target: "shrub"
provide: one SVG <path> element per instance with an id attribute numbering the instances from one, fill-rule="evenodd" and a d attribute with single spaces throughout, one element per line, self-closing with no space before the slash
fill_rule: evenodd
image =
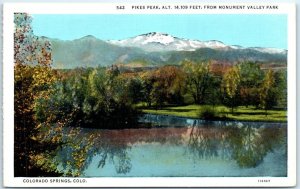
<path id="1" fill-rule="evenodd" d="M 201 119 L 210 120 L 218 118 L 218 114 L 216 110 L 213 107 L 209 106 L 204 106 L 202 107 L 201 108 L 199 114 L 199 116 Z"/>

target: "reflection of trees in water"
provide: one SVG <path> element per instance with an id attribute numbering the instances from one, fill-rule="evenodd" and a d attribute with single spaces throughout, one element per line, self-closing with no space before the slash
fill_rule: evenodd
<path id="1" fill-rule="evenodd" d="M 86 167 L 86 160 L 88 159 L 90 151 L 91 153 L 94 143 L 94 136 L 96 135 L 90 134 L 86 134 L 81 132 L 80 129 L 72 129 L 68 131 L 63 131 L 67 133 L 69 133 L 65 135 L 65 140 L 66 142 L 61 147 L 61 148 L 56 154 L 54 161 L 57 161 L 60 166 L 63 170 L 64 176 L 79 176 L 81 173 Z"/>
<path id="2" fill-rule="evenodd" d="M 157 143 L 164 144 L 168 142 L 173 144 L 177 144 L 181 143 L 181 135 L 188 130 L 184 127 L 179 128 L 153 128 L 149 129 L 145 128 L 135 129 L 113 130 L 97 130 L 99 136 L 98 136 L 94 146 L 93 153 L 89 157 L 87 163 L 89 165 L 95 154 L 100 157 L 98 168 L 103 168 L 108 162 L 114 165 L 117 173 L 122 174 L 129 173 L 132 167 L 131 160 L 129 154 L 132 144 L 145 143 Z"/>
<path id="3" fill-rule="evenodd" d="M 228 139 L 230 142 L 232 147 L 233 153 L 232 151 L 232 156 L 237 162 L 239 166 L 244 167 L 255 167 L 262 162 L 262 161 L 268 150 L 264 145 L 264 141 L 262 139 L 261 141 L 261 136 L 259 130 L 259 129 L 252 127 L 248 125 L 244 125 L 240 127 L 232 127 L 228 128 Z"/>
<path id="4" fill-rule="evenodd" d="M 188 144 L 190 152 L 196 155 L 197 157 L 202 158 L 209 158 L 216 157 L 219 155 L 218 151 L 220 143 L 220 142 L 219 138 L 222 137 L 222 133 L 219 132 L 214 130 L 215 129 L 210 129 L 206 128 L 193 126 L 191 129 L 189 136 Z"/>
<path id="5" fill-rule="evenodd" d="M 262 127 L 258 128 L 248 125 L 243 125 L 243 126 L 230 129 L 229 134 L 229 139 L 232 145 L 233 151 L 233 157 L 241 167 L 256 167 L 262 162 L 264 158 L 269 152 L 273 151 L 274 147 L 284 143 L 284 133 L 282 128 L 274 126 L 270 127 Z"/>
<path id="6" fill-rule="evenodd" d="M 216 157 L 227 158 L 233 158 L 237 162 L 239 166 L 244 167 L 255 167 L 261 163 L 268 152 L 272 151 L 274 147 L 285 142 L 284 129 L 276 126 L 272 127 L 256 127 L 252 125 L 248 124 L 236 124 L 238 125 L 223 126 L 213 127 L 215 126 L 202 127 L 192 126 L 189 136 L 188 146 L 191 153 L 200 158 L 212 158 Z"/>
<path id="7" fill-rule="evenodd" d="M 128 151 L 131 148 L 126 144 L 124 144 L 116 146 L 106 143 L 107 144 L 102 144 L 100 148 L 95 148 L 96 152 L 100 157 L 99 163 L 98 164 L 98 168 L 102 168 L 105 166 L 107 161 L 110 161 L 115 167 L 117 173 L 125 174 L 129 172 L 130 172 L 132 166 L 130 156 L 129 158 Z"/>
<path id="8" fill-rule="evenodd" d="M 100 158 L 98 165 L 98 168 L 103 168 L 108 163 L 112 163 L 115 167 L 117 173 L 121 174 L 125 174 L 130 172 L 132 167 L 131 160 L 129 154 L 132 144 L 145 143 L 159 143 L 161 144 L 170 143 L 178 145 L 182 142 L 181 139 L 182 134 L 187 131 L 187 127 L 175 128 L 170 127 L 168 128 L 153 128 L 149 129 L 145 128 L 135 129 L 113 130 L 93 130 L 98 133 L 95 137 L 94 145 L 93 149 L 88 156 L 86 161 L 86 165 L 90 164 L 95 155 Z"/>
<path id="9" fill-rule="evenodd" d="M 97 156 L 98 161 L 97 164 L 100 172 L 108 164 L 112 164 L 115 168 L 116 173 L 121 174 L 130 173 L 132 166 L 131 158 L 129 154 L 132 144 L 157 143 L 163 144 L 168 143 L 175 145 L 182 145 L 182 143 L 187 143 L 189 152 L 193 154 L 195 158 L 204 159 L 220 158 L 225 159 L 234 159 L 240 167 L 255 167 L 261 163 L 267 154 L 279 145 L 285 144 L 286 140 L 286 128 L 277 126 L 267 127 L 259 127 L 243 123 L 245 124 L 240 124 L 221 126 L 223 125 L 207 125 L 202 127 L 195 125 L 191 127 L 171 128 L 132 129 L 116 130 L 93 130 L 81 132 L 81 134 L 77 134 L 72 138 L 72 142 L 64 145 L 60 153 L 56 156 L 56 160 L 64 170 L 69 171 L 64 175 L 69 176 L 80 176 Z"/>
<path id="10" fill-rule="evenodd" d="M 115 143 L 111 141 L 107 138 L 103 138 L 100 133 L 93 134 L 89 133 L 81 133 L 81 134 L 73 138 L 71 142 L 64 144 L 60 150 L 56 153 L 55 158 L 51 161 L 55 161 L 63 171 L 65 176 L 77 176 L 82 175 L 83 171 L 87 168 L 97 154 L 100 158 L 98 165 L 98 168 L 103 168 L 108 162 L 113 164 L 117 173 L 121 174 L 125 174 L 130 171 L 132 166 L 128 151 L 130 148 L 127 143 Z"/>

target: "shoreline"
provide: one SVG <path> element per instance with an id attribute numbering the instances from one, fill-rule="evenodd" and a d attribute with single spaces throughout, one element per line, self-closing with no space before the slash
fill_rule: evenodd
<path id="1" fill-rule="evenodd" d="M 161 110 L 143 109 L 141 107 L 140 111 L 141 109 L 142 114 L 152 114 L 157 115 L 172 116 L 184 118 L 198 119 L 202 120 L 213 121 L 234 121 L 253 122 L 266 122 L 283 123 L 287 123 L 288 121 L 286 116 L 285 120 L 274 120 L 271 116 L 271 118 L 264 119 L 260 118 L 252 119 L 250 117 L 249 115 L 249 119 L 239 118 L 241 119 L 235 119 L 229 111 L 228 114 L 231 114 L 231 116 L 227 117 L 229 116 L 218 117 L 210 119 L 205 119 L 198 116 L 196 116 L 190 115 L 192 116 L 184 115 L 177 115 L 174 113 L 165 113 L 163 109 Z M 241 113 L 235 113 L 238 114 L 243 114 Z M 168 111 L 167 109 L 166 111 Z M 272 111 L 271 109 L 270 111 Z"/>
<path id="2" fill-rule="evenodd" d="M 285 124 L 289 123 L 286 121 L 275 121 L 271 120 L 259 121 L 252 120 L 254 121 L 246 120 L 233 120 L 227 119 L 229 120 L 208 119 L 210 120 L 198 118 L 192 117 L 183 116 L 169 115 L 163 114 L 147 113 L 143 112 L 142 115 L 146 115 L 161 116 L 177 118 L 183 119 L 187 119 L 196 120 L 200 121 L 204 123 L 217 122 L 238 123 L 266 123 L 270 124 L 272 123 L 277 124 L 281 124 L 281 123 Z"/>

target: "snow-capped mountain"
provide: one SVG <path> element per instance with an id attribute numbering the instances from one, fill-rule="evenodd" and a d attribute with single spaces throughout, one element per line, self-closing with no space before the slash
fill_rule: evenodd
<path id="1" fill-rule="evenodd" d="M 282 49 L 268 48 L 259 48 L 261 47 L 245 48 L 240 46 L 234 45 L 227 45 L 220 41 L 214 40 L 205 41 L 184 39 L 175 37 L 168 34 L 156 32 L 152 32 L 150 33 L 144 34 L 134 37 L 126 39 L 120 40 L 109 40 L 108 43 L 109 43 L 123 47 L 137 47 L 149 52 L 166 51 L 194 51 L 201 48 L 221 49 L 225 50 L 232 49 L 250 49 L 265 53 L 276 54 L 278 53 L 283 54 L 287 51 Z"/>
<path id="2" fill-rule="evenodd" d="M 250 47 L 252 48 L 248 48 L 250 49 L 258 51 L 265 53 L 274 54 L 287 54 L 287 50 L 284 49 L 270 48 L 254 47 Z"/>
<path id="3" fill-rule="evenodd" d="M 226 48 L 227 46 L 221 42 L 219 41 L 214 40 L 210 41 L 204 41 L 204 42 L 196 40 L 181 39 L 181 38 L 174 37 L 168 34 L 156 32 L 153 32 L 141 35 L 132 38 L 121 40 L 112 40 L 108 41 L 109 43 L 125 47 L 137 47 L 149 52 L 162 51 L 195 51 L 196 49 L 203 48 Z"/>
<path id="4" fill-rule="evenodd" d="M 56 68 L 67 69 L 78 67 L 87 67 L 108 66 L 114 64 L 135 64 L 137 63 L 150 66 L 160 66 L 172 64 L 176 65 L 185 60 L 202 61 L 211 60 L 221 64 L 226 63 L 235 63 L 245 61 L 250 61 L 263 63 L 267 64 L 272 63 L 286 65 L 287 59 L 287 51 L 279 49 L 265 48 L 258 47 L 248 48 L 235 45 L 227 45 L 217 40 L 205 41 L 182 39 L 166 34 L 154 32 L 127 39 L 116 41 L 105 41 L 92 36 L 87 36 L 73 40 L 46 39 L 51 42 L 52 48 L 52 57 L 54 61 L 53 66 Z"/>

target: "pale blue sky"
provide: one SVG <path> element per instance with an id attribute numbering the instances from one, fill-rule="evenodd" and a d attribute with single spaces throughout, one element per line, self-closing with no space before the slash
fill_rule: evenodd
<path id="1" fill-rule="evenodd" d="M 249 15 L 234 14 L 226 15 L 197 14 L 175 15 L 148 15 L 115 15 L 105 14 L 93 15 L 65 14 L 67 15 L 59 14 L 35 14 L 33 17 L 33 29 L 35 34 L 39 36 L 44 36 L 66 40 L 70 40 L 80 38 L 87 35 L 92 35 L 102 40 L 123 39 L 150 32 L 160 32 L 167 33 L 175 37 L 200 40 L 218 40 L 230 45 L 240 45 L 246 47 L 270 47 L 287 49 L 287 15 L 267 15 L 269 14 Z"/>

